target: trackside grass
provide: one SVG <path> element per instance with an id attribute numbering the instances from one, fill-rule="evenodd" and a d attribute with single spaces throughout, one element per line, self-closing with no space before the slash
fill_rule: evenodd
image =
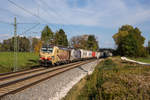
<path id="1" fill-rule="evenodd" d="M 38 54 L 26 52 L 18 52 L 17 59 L 17 67 L 20 71 L 20 69 L 29 68 L 32 66 L 34 66 L 38 65 Z M 0 73 L 9 72 L 13 70 L 14 62 L 14 53 L 12 52 L 0 52 Z"/>
<path id="2" fill-rule="evenodd" d="M 64 100 L 150 100 L 150 66 L 141 66 L 136 64 L 132 64 L 124 62 L 121 61 L 120 58 L 116 57 L 114 57 L 105 60 L 98 65 L 92 75 L 90 75 L 81 80 L 80 82 L 73 87 L 65 98 L 62 99 Z"/>
<path id="3" fill-rule="evenodd" d="M 136 58 L 130 58 L 130 59 L 142 62 L 149 63 L 150 63 L 150 56 L 146 57 L 142 57 Z"/>

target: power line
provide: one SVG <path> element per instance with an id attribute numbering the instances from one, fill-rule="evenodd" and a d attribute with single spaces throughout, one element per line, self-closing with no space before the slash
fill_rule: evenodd
<path id="1" fill-rule="evenodd" d="M 42 9 L 53 16 L 55 17 L 57 17 L 52 14 L 48 12 L 50 11 L 50 10 L 58 16 L 63 16 L 61 15 L 54 9 L 50 6 L 49 7 L 48 3 L 43 0 L 39 0 L 39 2 L 43 4 L 44 5 L 46 5 L 48 9 L 51 9 L 49 10 L 45 10 L 44 8 L 40 7 Z M 60 20 L 58 19 L 64 20 L 64 18 L 60 17 L 56 19 Z M 35 1 L 37 0 L 33 0 L 33 1 L 39 5 L 39 3 L 37 2 Z"/>
<path id="2" fill-rule="evenodd" d="M 8 12 L 12 14 L 11 16 L 13 17 L 15 16 L 19 16 L 18 15 L 12 12 L 7 9 L 3 8 L 0 8 L 1 11 Z M 14 16 L 12 16 L 13 14 Z"/>
<path id="3" fill-rule="evenodd" d="M 62 17 L 57 18 L 59 17 L 55 17 L 59 20 L 65 20 L 64 17 L 63 19 L 61 14 L 60 14 L 54 9 L 50 6 L 49 7 L 48 3 L 43 0 L 40 0 L 40 2 L 41 2 L 49 8 L 47 9 L 52 9 L 50 10 L 58 16 L 60 16 Z"/>
<path id="4" fill-rule="evenodd" d="M 14 5 L 18 8 L 22 9 L 24 12 L 31 14 L 31 15 L 36 17 L 44 21 L 46 21 L 39 16 L 33 13 L 26 9 L 14 2 L 10 0 L 6 0 L 9 2 Z"/>
<path id="5" fill-rule="evenodd" d="M 8 24 L 13 25 L 13 23 L 9 22 L 1 21 L 0 19 L 0 24 Z M 28 23 L 24 22 L 20 22 L 15 24 L 40 24 L 38 23 Z"/>
<path id="6" fill-rule="evenodd" d="M 37 3 L 36 0 L 33 0 L 38 6 L 39 7 L 44 11 L 46 11 L 44 13 L 48 15 L 51 14 L 49 15 L 53 15 L 48 11 L 50 10 L 46 10 L 40 6 L 42 4 L 40 3 L 44 3 L 40 1 L 42 0 L 39 0 Z M 38 8 L 38 10 L 39 10 L 39 9 Z M 54 17 L 55 17 L 55 16 L 54 15 Z"/>
<path id="7" fill-rule="evenodd" d="M 37 3 L 36 0 L 31 0 L 37 4 L 37 15 L 39 15 L 39 10 L 40 4 Z"/>
<path id="8" fill-rule="evenodd" d="M 21 22 L 19 23 L 16 24 L 40 24 L 38 23 L 32 23 Z"/>
<path id="9" fill-rule="evenodd" d="M 47 5 L 44 1 L 40 0 L 39 1 L 39 2 L 45 5 Z M 52 15 L 49 11 L 48 9 L 47 11 L 48 13 Z M 48 7 L 49 10 L 51 8 Z M 42 9 L 44 10 L 43 7 Z M 54 14 L 53 16 L 55 17 Z M 35 1 L 36 0 L 34 0 L 34 1 Z"/>
<path id="10" fill-rule="evenodd" d="M 38 1 L 37 0 L 31 0 L 34 1 L 38 5 L 38 7 L 40 7 L 42 10 L 45 11 L 44 13 L 46 13 L 47 15 L 52 15 L 53 17 L 57 18 L 57 20 L 60 20 L 60 19 L 63 20 L 63 18 L 60 17 L 58 18 L 57 16 L 62 16 L 55 11 L 54 9 L 51 7 L 44 0 L 42 1 L 42 0 L 38 0 Z M 57 24 L 54 23 L 53 24 L 57 31 L 57 29 L 58 27 Z M 47 24 L 52 24 L 52 23 L 47 23 Z M 53 14 L 52 13 L 55 13 L 55 15 Z M 50 10 L 47 10 L 47 9 L 50 9 Z M 44 5 L 44 7 L 42 7 Z M 49 12 L 52 12 L 52 13 Z M 45 8 L 45 7 L 47 7 Z M 46 8 L 48 8 L 46 9 Z M 38 10 L 39 10 L 39 9 Z M 45 9 L 46 9 L 46 10 Z"/>
<path id="11" fill-rule="evenodd" d="M 25 33 L 33 29 L 39 25 L 41 24 L 39 23 L 35 25 L 23 32 L 24 33 Z"/>
<path id="12" fill-rule="evenodd" d="M 8 1 L 12 4 L 16 6 L 18 8 L 19 8 L 27 13 L 31 14 L 31 15 L 36 17 L 40 19 L 48 24 L 52 24 L 47 22 L 47 21 L 36 14 L 35 14 L 30 11 L 26 9 L 14 2 L 10 0 L 6 0 Z M 50 7 L 47 3 L 43 1 L 43 3 L 47 5 L 49 9 L 53 10 L 53 12 L 59 16 L 61 15 L 55 12 L 57 11 L 54 11 L 54 9 Z M 48 11 L 46 10 L 45 10 L 42 8 L 44 11 Z M 37 2 L 35 0 L 33 1 Z M 22 24 L 24 23 L 19 23 Z M 40 0 L 40 2 L 41 2 L 41 1 Z M 61 17 L 61 19 L 62 19 L 62 18 Z"/>
<path id="13" fill-rule="evenodd" d="M 31 15 L 40 19 L 48 24 L 52 24 L 50 23 L 49 23 L 44 19 L 42 18 L 38 15 L 24 8 L 18 4 L 13 1 L 9 0 L 6 0 L 9 2 L 14 5 L 18 8 Z M 59 14 L 51 7 L 44 1 L 41 0 L 40 2 L 41 2 L 46 5 L 47 5 L 47 7 L 53 11 L 53 12 L 59 16 L 61 15 Z M 16 23 L 19 24 L 36 24 L 34 23 Z M 1 23 L 10 24 L 12 23 L 10 23 L 0 21 Z M 41 8 L 46 12 L 49 10 L 46 10 L 41 7 L 39 8 Z M 36 1 L 37 0 L 34 0 L 36 4 L 37 3 L 39 5 Z M 49 14 L 50 14 L 50 13 L 49 12 Z M 58 19 L 58 18 L 57 17 L 57 19 Z M 62 19 L 62 18 L 61 17 L 61 19 Z"/>
<path id="14" fill-rule="evenodd" d="M 59 16 L 62 16 L 59 14 L 51 7 L 43 0 L 40 0 L 40 2 L 41 2 L 46 5 L 47 5 L 47 7 L 53 11 L 53 12 Z"/>
<path id="15" fill-rule="evenodd" d="M 38 0 L 41 2 L 45 5 L 50 9 L 52 10 L 50 11 L 52 11 L 58 16 L 61 16 L 61 17 L 57 18 L 59 17 L 56 18 L 59 20 L 64 20 L 66 19 L 62 17 L 62 15 L 59 13 L 54 9 L 50 6 L 49 6 L 47 2 L 44 1 L 46 0 Z M 63 23 L 62 25 L 61 29 L 63 27 Z M 68 22 L 67 19 L 66 22 Z"/>
<path id="16" fill-rule="evenodd" d="M 8 24 L 12 25 L 13 23 L 2 21 L 0 21 L 0 24 Z"/>
<path id="17" fill-rule="evenodd" d="M 8 1 L 12 4 L 19 8 L 32 15 L 36 17 L 40 17 L 35 14 L 24 8 L 14 2 L 10 0 L 6 0 Z"/>
<path id="18" fill-rule="evenodd" d="M 18 15 L 13 13 L 7 9 L 1 8 L 0 9 L 0 10 L 11 13 L 15 16 L 16 16 L 20 17 Z M 13 24 L 13 22 L 9 22 L 1 21 L 0 19 L 0 23 L 7 24 Z M 29 23 L 25 22 L 21 22 L 19 23 L 15 23 L 18 24 L 39 24 L 37 23 Z"/>

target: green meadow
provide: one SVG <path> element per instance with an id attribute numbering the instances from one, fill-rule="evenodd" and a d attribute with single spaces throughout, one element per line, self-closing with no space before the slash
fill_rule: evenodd
<path id="1" fill-rule="evenodd" d="M 38 64 L 38 56 L 39 58 L 38 54 L 27 52 L 18 52 L 17 55 L 17 68 L 18 70 L 23 69 L 27 69 L 31 67 L 39 65 Z M 15 56 L 14 58 L 14 52 L 0 52 L 0 73 L 10 72 L 13 71 L 14 67 L 14 63 L 15 59 L 14 60 Z"/>
<path id="2" fill-rule="evenodd" d="M 142 62 L 149 63 L 150 63 L 150 56 L 146 57 L 142 57 L 132 58 L 134 57 L 130 58 L 130 59 Z"/>

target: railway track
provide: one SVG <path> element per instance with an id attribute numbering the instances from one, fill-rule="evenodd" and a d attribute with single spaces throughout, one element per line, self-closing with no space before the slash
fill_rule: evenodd
<path id="1" fill-rule="evenodd" d="M 14 72 L 12 72 L 4 73 L 0 74 L 0 81 L 6 79 L 19 76 L 20 75 L 25 75 L 30 73 L 39 72 L 37 71 L 47 70 L 48 68 L 42 67 L 38 67 L 40 68 L 36 68 L 30 69 L 22 70 Z M 56 68 L 53 68 L 51 67 L 51 70 L 54 69 L 58 68 L 56 67 L 58 66 L 53 66 Z M 68 66 L 69 64 L 65 64 L 67 65 L 59 65 L 62 66 Z M 73 63 L 69 63 L 71 64 Z M 50 68 L 49 68 L 49 69 L 50 69 Z"/>
<path id="2" fill-rule="evenodd" d="M 8 73 L 0 74 L 0 80 L 2 80 L 6 79 L 20 75 L 22 75 L 34 72 L 46 69 L 44 68 L 36 68 L 32 69 L 24 70 L 13 72 Z"/>
<path id="3" fill-rule="evenodd" d="M 4 75 L 0 76 L 0 98 L 4 96 L 9 94 L 18 92 L 28 87 L 36 84 L 49 78 L 66 71 L 79 66 L 93 61 L 95 60 L 88 60 L 86 61 L 81 61 L 65 65 L 63 65 L 51 68 L 41 68 L 37 69 L 29 70 L 13 73 L 7 74 L 9 75 Z"/>

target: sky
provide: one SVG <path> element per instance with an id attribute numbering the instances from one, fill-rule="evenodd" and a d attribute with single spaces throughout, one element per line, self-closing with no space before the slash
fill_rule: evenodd
<path id="1" fill-rule="evenodd" d="M 99 42 L 100 49 L 101 48 L 116 48 L 114 41 L 112 37 L 115 33 L 117 33 L 119 28 L 123 25 L 124 25 L 128 24 L 134 26 L 132 27 L 137 27 L 141 30 L 142 34 L 146 39 L 144 45 L 147 46 L 148 40 L 150 40 L 150 4 L 150 0 L 0 0 L 0 42 L 1 42 L 5 39 L 9 38 L 13 35 L 14 31 L 14 27 L 13 25 L 15 16 L 17 19 L 17 34 L 21 36 L 25 36 L 40 37 L 41 32 L 45 25 L 47 25 L 55 32 L 61 28 L 63 28 L 67 35 L 69 39 L 74 36 L 86 34 L 94 34 Z"/>

